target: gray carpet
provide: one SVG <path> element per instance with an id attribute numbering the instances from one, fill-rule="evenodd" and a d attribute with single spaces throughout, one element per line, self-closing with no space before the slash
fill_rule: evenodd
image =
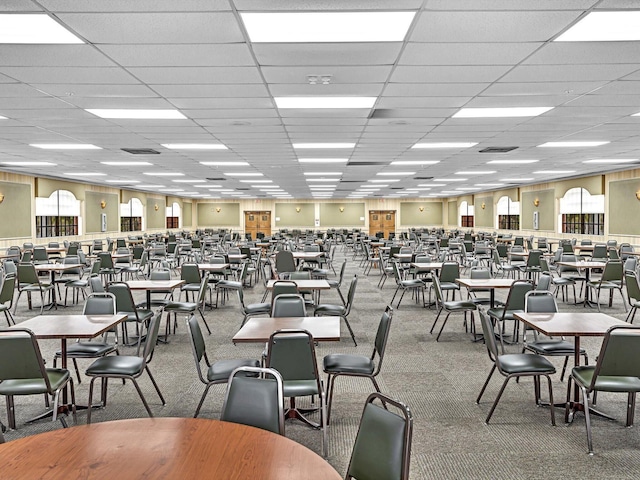
<path id="1" fill-rule="evenodd" d="M 439 343 L 428 333 L 435 316 L 434 309 L 423 309 L 406 294 L 402 304 L 395 312 L 387 353 L 379 381 L 382 391 L 406 403 L 413 413 L 414 421 L 411 478 L 467 478 L 490 479 L 588 477 L 593 478 L 637 478 L 640 470 L 640 439 L 635 428 L 624 428 L 626 395 L 598 395 L 598 407 L 616 417 L 616 421 L 592 418 L 596 456 L 588 457 L 583 414 L 579 415 L 573 425 L 565 426 L 562 408 L 556 411 L 557 427 L 551 427 L 548 408 L 534 406 L 532 381 L 510 382 L 489 426 L 483 422 L 503 379 L 496 374 L 479 406 L 474 402 L 491 366 L 484 344 L 470 342 L 470 335 L 464 332 L 461 315 L 452 315 Z M 168 345 L 160 344 L 150 366 L 168 403 L 162 406 L 148 378 L 142 377 L 141 386 L 156 416 L 192 416 L 204 387 L 198 380 L 183 320 Z M 381 291 L 376 287 L 379 277 L 375 270 L 368 276 L 361 275 L 362 270 L 350 256 L 342 292 L 346 295 L 350 278 L 357 272 L 360 276 L 355 305 L 349 318 L 358 340 L 358 348 L 354 347 L 345 328 L 340 343 L 321 343 L 317 348 L 320 366 L 323 355 L 339 352 L 369 355 L 379 319 L 395 288 L 392 278 Z M 373 389 L 368 380 L 343 377 L 337 381 L 329 437 L 329 461 L 341 474 L 345 474 L 364 400 Z M 215 310 L 207 310 L 206 318 L 214 332 L 205 338 L 211 360 L 246 357 L 259 358 L 264 346 L 248 344 L 235 346 L 230 342 L 241 321 L 237 298 L 233 296 L 228 303 Z M 94 411 L 93 422 L 147 416 L 132 384 L 123 385 L 115 381 L 110 383 L 108 407 Z M 41 421 L 27 425 L 25 421 L 44 410 L 42 396 L 33 396 L 16 399 L 18 430 L 6 433 L 7 441 L 61 427 L 59 422 Z M 321 434 L 295 421 L 287 421 L 287 436 L 319 453 Z M 212 388 L 201 413 L 204 418 L 219 418 L 225 386 Z M 598 355 L 601 338 L 582 339 L 591 360 Z M 245 290 L 246 303 L 260 300 L 265 287 L 259 285 Z M 565 401 L 566 382 L 560 382 L 558 373 L 554 379 L 555 401 Z M 35 316 L 39 311 L 29 311 L 24 297 L 17 309 L 17 321 Z M 602 310 L 623 319 L 625 315 L 620 298 L 616 295 L 613 308 L 606 307 Z M 50 361 L 59 341 L 41 341 L 42 354 Z M 86 404 L 88 396 L 87 377 L 76 389 L 79 403 Z M 323 294 L 323 301 L 340 302 L 336 292 Z M 584 308 L 560 303 L 561 312 Z M 336 256 L 336 271 L 345 256 L 340 250 Z M 552 361 L 560 371 L 563 359 L 555 357 Z M 57 312 L 79 312 L 81 307 L 71 307 Z M 78 423 L 86 423 L 86 412 L 78 414 Z M 6 423 L 5 405 L 1 401 L 0 414 Z M 133 348 L 123 348 L 121 353 L 132 354 Z"/>

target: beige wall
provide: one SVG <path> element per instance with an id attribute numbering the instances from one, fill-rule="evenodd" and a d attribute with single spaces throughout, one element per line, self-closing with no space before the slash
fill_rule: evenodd
<path id="1" fill-rule="evenodd" d="M 522 229 L 526 229 L 533 230 L 533 212 L 539 212 L 539 231 L 543 232 L 554 233 L 556 222 L 556 207 L 555 190 L 550 189 L 548 190 L 533 191 L 527 192 L 522 192 L 520 206 L 520 224 Z M 534 203 L 537 200 L 539 204 L 536 208 Z"/>
<path id="2" fill-rule="evenodd" d="M 73 193 L 77 200 L 85 200 L 85 192 L 89 186 L 85 184 L 45 178 L 35 178 L 35 196 L 46 198 L 50 197 L 52 193 L 58 190 L 66 190 Z"/>
<path id="3" fill-rule="evenodd" d="M 182 209 L 183 207 L 183 216 L 182 220 L 183 224 L 183 227 L 191 227 L 193 226 L 192 217 L 192 202 L 183 202 Z"/>
<path id="4" fill-rule="evenodd" d="M 149 195 L 147 196 L 146 211 L 146 225 L 147 229 L 166 229 L 166 197 L 154 197 Z"/>
<path id="5" fill-rule="evenodd" d="M 493 196 L 485 196 L 481 197 L 475 197 L 474 204 L 475 209 L 474 210 L 475 214 L 474 223 L 474 227 L 485 227 L 494 228 L 494 200 Z M 481 208 L 484 203 L 485 208 Z"/>
<path id="6" fill-rule="evenodd" d="M 443 205 L 441 201 L 436 202 L 432 201 L 424 201 L 422 202 L 404 202 L 400 204 L 400 214 L 401 224 L 404 226 L 427 226 L 442 225 L 443 221 Z"/>
<path id="7" fill-rule="evenodd" d="M 365 203 L 319 203 L 319 214 L 320 224 L 322 228 L 341 227 L 348 227 L 356 225 L 360 226 L 364 226 L 365 222 Z"/>
<path id="8" fill-rule="evenodd" d="M 118 233 L 120 228 L 119 213 L 119 195 L 114 193 L 107 193 L 86 191 L 84 196 L 85 198 L 85 229 L 86 233 L 101 233 L 101 214 L 104 213 L 107 215 L 107 232 L 112 233 Z M 105 208 L 102 208 L 101 203 L 106 202 Z"/>
<path id="9" fill-rule="evenodd" d="M 607 213 L 605 217 L 609 216 L 609 232 L 614 234 L 635 235 L 640 235 L 640 202 L 636 197 L 636 192 L 640 191 L 640 178 L 629 180 L 615 181 L 609 182 L 609 193 L 608 197 L 609 201 Z"/>
<path id="10" fill-rule="evenodd" d="M 0 205 L 0 238 L 16 238 L 31 237 L 32 233 L 32 225 L 35 221 L 35 217 L 32 214 L 32 201 L 33 197 L 32 192 L 31 185 L 27 184 L 4 182 L 0 182 L 0 194 L 4 195 L 4 199 Z"/>
<path id="11" fill-rule="evenodd" d="M 235 228 L 241 224 L 240 211 L 240 203 L 209 202 L 197 204 L 197 227 L 222 227 L 226 228 L 230 227 Z"/>
<path id="12" fill-rule="evenodd" d="M 455 200 L 447 202 L 448 212 L 447 219 L 448 217 L 448 225 L 451 229 L 458 225 L 458 204 Z"/>
<path id="13" fill-rule="evenodd" d="M 275 203 L 275 222 L 276 228 L 287 228 L 291 227 L 300 228 L 315 228 L 315 203 L 305 203 L 300 202 L 296 203 Z"/>

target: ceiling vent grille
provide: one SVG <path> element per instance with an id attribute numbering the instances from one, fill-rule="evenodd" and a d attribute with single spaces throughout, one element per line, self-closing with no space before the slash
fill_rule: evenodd
<path id="1" fill-rule="evenodd" d="M 430 176 L 419 176 L 417 177 L 413 177 L 414 180 L 430 180 L 434 178 Z"/>
<path id="2" fill-rule="evenodd" d="M 488 147 L 483 149 L 478 152 L 483 153 L 492 153 L 490 154 L 506 153 L 510 152 L 518 148 L 517 146 L 510 146 L 508 147 Z"/>
<path id="3" fill-rule="evenodd" d="M 222 177 L 207 177 L 206 180 L 211 181 L 226 181 L 226 178 Z"/>
<path id="4" fill-rule="evenodd" d="M 137 148 L 122 148 L 121 150 L 134 155 L 151 155 L 160 154 L 160 152 L 153 149 Z"/>
<path id="5" fill-rule="evenodd" d="M 346 165 L 349 166 L 371 166 L 382 165 L 386 165 L 389 163 L 387 162 L 381 162 L 365 161 L 363 162 L 350 162 Z"/>

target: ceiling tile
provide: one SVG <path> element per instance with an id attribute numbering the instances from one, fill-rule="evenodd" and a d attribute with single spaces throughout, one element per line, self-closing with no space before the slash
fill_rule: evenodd
<path id="1" fill-rule="evenodd" d="M 107 45 L 100 45 L 99 49 L 120 65 L 127 67 L 182 67 L 205 66 L 253 66 L 255 63 L 246 44 L 242 43 L 232 44 L 210 44 L 194 45 L 170 44 L 160 45 L 156 44 L 134 45 L 129 44 Z"/>
<path id="2" fill-rule="evenodd" d="M 358 66 L 391 65 L 395 63 L 401 48 L 402 44 L 397 42 L 383 43 L 375 43 L 358 43 L 340 44 L 339 48 L 334 44 L 324 44 L 320 43 L 304 44 L 300 43 L 290 44 L 254 44 L 253 49 L 259 64 L 264 66 L 273 65 L 288 65 L 293 66 L 304 65 L 313 66 L 336 65 L 340 66 L 345 65 Z"/>

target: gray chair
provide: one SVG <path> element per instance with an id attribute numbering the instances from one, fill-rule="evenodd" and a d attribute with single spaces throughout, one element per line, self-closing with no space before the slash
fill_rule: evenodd
<path id="1" fill-rule="evenodd" d="M 237 289 L 241 309 L 243 314 L 243 319 L 240 327 L 242 327 L 250 317 L 261 315 L 265 315 L 270 316 L 271 314 L 272 304 L 268 302 L 264 302 L 256 303 L 245 304 L 244 299 L 244 295 L 243 288 Z"/>
<path id="2" fill-rule="evenodd" d="M 423 301 L 424 303 L 424 295 L 425 283 L 421 278 L 403 279 L 398 262 L 393 262 L 392 265 L 396 285 L 396 289 L 390 303 L 392 305 L 395 298 L 398 292 L 403 291 L 396 306 L 398 310 L 406 290 L 415 293 L 417 303 L 420 299 L 420 293 L 422 293 Z"/>
<path id="3" fill-rule="evenodd" d="M 187 328 L 198 375 L 200 381 L 206 385 L 206 387 L 202 395 L 195 412 L 194 419 L 198 416 L 202 406 L 210 388 L 214 385 L 227 383 L 232 372 L 240 367 L 259 367 L 260 363 L 258 360 L 248 359 L 221 360 L 212 364 L 207 356 L 204 338 L 197 319 L 192 315 L 187 320 Z M 203 373 L 201 364 L 203 359 L 207 367 L 207 371 Z"/>
<path id="4" fill-rule="evenodd" d="M 466 324 L 466 313 L 470 311 L 471 315 L 472 332 L 475 336 L 474 312 L 478 308 L 475 302 L 471 300 L 466 300 L 454 301 L 456 300 L 446 301 L 444 298 L 439 279 L 437 275 L 433 275 L 433 285 L 436 295 L 436 302 L 438 306 L 438 312 L 430 330 L 430 334 L 432 334 L 435 327 L 440 316 L 443 311 L 448 312 L 441 326 L 436 339 L 438 341 L 451 313 L 465 313 L 465 326 Z"/>
<path id="5" fill-rule="evenodd" d="M 354 275 L 349 287 L 346 305 L 330 304 L 320 304 L 315 307 L 314 312 L 314 316 L 339 316 L 345 323 L 347 327 L 355 346 L 358 346 L 351 326 L 348 319 L 350 313 L 354 302 L 355 294 L 358 280 L 358 276 Z"/>
<path id="6" fill-rule="evenodd" d="M 20 297 L 23 292 L 27 292 L 29 308 L 31 308 L 31 294 L 35 292 L 39 293 L 41 298 L 41 309 L 40 314 L 42 314 L 44 310 L 44 294 L 49 291 L 50 297 L 54 287 L 51 283 L 41 281 L 36 271 L 34 263 L 20 263 L 17 268 L 18 290 L 18 296 L 15 303 L 14 310 L 14 314 L 17 309 Z"/>
<path id="7" fill-rule="evenodd" d="M 295 261 L 292 252 L 287 250 L 283 250 L 276 253 L 275 260 L 275 268 L 279 277 L 284 273 L 296 271 L 297 270 Z"/>
<path id="8" fill-rule="evenodd" d="M 142 330 L 153 317 L 153 312 L 147 309 L 137 308 L 134 302 L 129 286 L 123 282 L 116 282 L 108 284 L 107 291 L 115 295 L 116 301 L 116 307 L 117 313 L 126 314 L 127 318 L 123 323 L 123 343 L 127 344 L 129 335 L 128 334 L 127 323 L 135 322 L 138 339 L 136 343 L 137 347 L 136 355 L 139 355 L 141 346 L 142 337 Z"/>
<path id="9" fill-rule="evenodd" d="M 85 373 L 92 378 L 89 389 L 89 401 L 87 409 L 87 424 L 91 424 L 91 417 L 94 383 L 99 377 L 102 382 L 102 407 L 107 405 L 107 387 L 109 378 L 117 378 L 125 380 L 131 380 L 137 391 L 149 416 L 153 418 L 153 414 L 136 380 L 146 371 L 163 405 L 167 405 L 148 365 L 152 358 L 158 338 L 158 333 L 161 320 L 161 311 L 156 316 L 151 320 L 145 345 L 141 356 L 103 356 L 92 363 L 87 369 Z"/>
<path id="10" fill-rule="evenodd" d="M 42 394 L 53 399 L 53 421 L 58 420 L 58 407 L 60 392 L 69 384 L 70 390 L 74 423 L 76 423 L 75 391 L 72 378 L 68 369 L 46 368 L 43 361 L 38 343 L 33 333 L 29 329 L 16 328 L 0 330 L 0 394 L 6 397 L 8 421 L 9 428 L 16 429 L 14 396 L 21 395 L 38 395 Z M 67 426 L 65 418 L 61 415 L 60 420 L 64 427 Z"/>
<path id="11" fill-rule="evenodd" d="M 569 409 L 573 392 L 572 383 L 578 386 L 582 393 L 588 448 L 589 455 L 593 455 L 593 449 L 589 405 L 589 395 L 601 391 L 616 393 L 627 393 L 627 413 L 626 426 L 632 426 L 634 417 L 636 393 L 640 391 L 640 327 L 622 325 L 610 328 L 607 333 L 602 344 L 595 366 L 577 366 L 572 369 L 567 386 L 567 400 L 565 414 L 565 421 L 569 422 Z"/>
<path id="12" fill-rule="evenodd" d="M 327 375 L 327 424 L 330 423 L 331 408 L 332 404 L 335 381 L 338 376 L 366 377 L 370 379 L 376 391 L 380 393 L 380 388 L 376 380 L 377 375 L 380 373 L 388 340 L 393 314 L 393 310 L 391 306 L 387 306 L 379 322 L 374 342 L 374 346 L 372 354 L 368 357 L 363 355 L 343 354 L 334 354 L 326 355 L 323 360 L 323 370 Z"/>
<path id="13" fill-rule="evenodd" d="M 4 275 L 0 289 L 0 312 L 3 312 L 7 321 L 8 326 L 15 325 L 15 320 L 11 312 L 11 309 L 13 305 L 13 300 L 15 289 L 16 277 L 12 274 L 8 275 Z"/>
<path id="14" fill-rule="evenodd" d="M 499 354 L 492 320 L 481 308 L 479 314 L 482 326 L 485 342 L 489 357 L 493 364 L 489 374 L 476 400 L 478 405 L 496 369 L 505 379 L 492 406 L 487 415 L 485 423 L 489 423 L 491 417 L 510 379 L 528 376 L 533 376 L 536 405 L 540 404 L 540 377 L 543 376 L 547 378 L 549 394 L 549 400 L 552 425 L 555 425 L 555 416 L 553 400 L 552 382 L 550 376 L 556 372 L 555 368 L 544 356 L 520 353 L 514 354 Z"/>
<path id="15" fill-rule="evenodd" d="M 607 262 L 601 277 L 599 279 L 591 280 L 586 284 L 587 288 L 594 290 L 596 294 L 596 301 L 599 312 L 600 310 L 600 296 L 603 289 L 609 291 L 609 306 L 612 307 L 613 295 L 613 291 L 618 290 L 622 299 L 625 312 L 628 311 L 622 290 L 623 284 L 624 272 L 622 262 L 612 260 Z"/>
<path id="16" fill-rule="evenodd" d="M 298 294 L 281 294 L 274 298 L 272 306 L 271 315 L 273 317 L 306 317 L 306 308 L 304 298 Z"/>
<path id="17" fill-rule="evenodd" d="M 366 400 L 355 441 L 345 479 L 366 479 L 409 480 L 411 446 L 413 430 L 413 420 L 411 412 L 405 404 L 379 393 L 372 393 Z M 394 413 L 388 410 L 388 405 L 395 407 L 401 414 Z M 381 400 L 383 407 L 374 404 L 374 400 Z"/>
<path id="18" fill-rule="evenodd" d="M 273 369 L 254 367 L 238 367 L 230 374 L 220 420 L 247 425 L 273 432 L 281 435 L 285 435 L 284 416 L 284 410 L 283 381 L 281 375 Z M 247 376 L 247 374 L 260 374 L 260 377 Z"/>
<path id="19" fill-rule="evenodd" d="M 277 370 L 283 378 L 284 396 L 290 399 L 289 409 L 285 410 L 285 418 L 296 418 L 308 425 L 322 430 L 322 448 L 323 456 L 327 457 L 327 446 L 326 401 L 325 394 L 317 367 L 313 336 L 308 331 L 293 329 L 276 331 L 270 337 L 268 344 L 266 366 Z M 308 419 L 296 405 L 296 397 L 311 396 L 319 396 L 320 406 L 320 423 L 315 423 Z"/>
<path id="20" fill-rule="evenodd" d="M 167 314 L 166 323 L 166 335 L 168 335 L 170 330 L 170 316 L 172 312 L 174 315 L 174 334 L 176 326 L 178 314 L 192 315 L 198 312 L 204 323 L 207 330 L 210 336 L 211 331 L 204 315 L 204 310 L 206 298 L 206 294 L 208 289 L 208 280 L 205 275 L 201 280 L 200 287 L 196 301 L 192 302 L 177 302 L 169 300 L 164 306 L 164 310 Z"/>
<path id="21" fill-rule="evenodd" d="M 504 353 L 504 334 L 506 321 L 514 321 L 514 325 L 513 340 L 517 342 L 518 334 L 519 321 L 514 318 L 514 313 L 518 311 L 524 311 L 525 307 L 525 297 L 526 293 L 533 289 L 533 283 L 528 280 L 522 280 L 518 279 L 511 285 L 507 299 L 504 306 L 491 308 L 487 312 L 488 315 L 500 324 L 499 333 L 502 349 Z"/>
<path id="22" fill-rule="evenodd" d="M 627 316 L 625 320 L 632 324 L 637 310 L 640 305 L 640 286 L 637 275 L 633 272 L 626 272 L 625 275 L 625 281 L 627 293 L 627 298 L 629 303 L 630 309 Z"/>
<path id="23" fill-rule="evenodd" d="M 191 263 L 184 263 L 181 267 L 181 279 L 186 282 L 180 287 L 181 292 L 185 292 L 186 300 L 189 301 L 189 292 L 192 292 L 194 296 L 199 292 L 202 278 L 197 264 Z"/>

